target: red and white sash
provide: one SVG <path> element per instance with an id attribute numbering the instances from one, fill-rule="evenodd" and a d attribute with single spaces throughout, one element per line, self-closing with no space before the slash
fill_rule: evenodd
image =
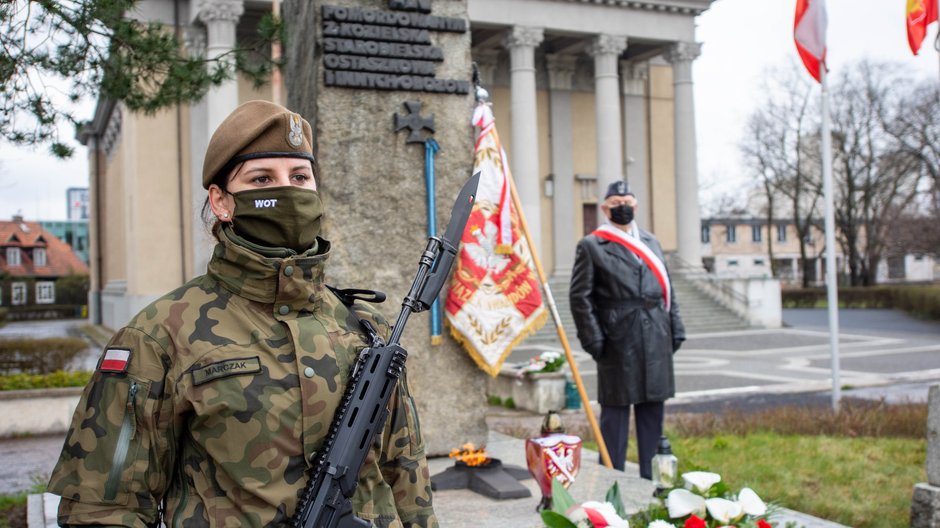
<path id="1" fill-rule="evenodd" d="M 671 286 L 667 270 L 661 259 L 638 237 L 631 237 L 621 230 L 608 224 L 603 224 L 592 233 L 595 235 L 606 240 L 617 243 L 625 247 L 644 262 L 652 271 L 662 288 L 666 311 L 670 311 L 671 301 Z"/>

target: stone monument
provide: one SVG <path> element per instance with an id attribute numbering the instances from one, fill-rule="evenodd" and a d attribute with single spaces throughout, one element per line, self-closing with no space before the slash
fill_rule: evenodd
<path id="1" fill-rule="evenodd" d="M 314 148 L 321 170 L 320 187 L 325 206 L 324 232 L 334 246 L 327 268 L 327 282 L 341 288 L 369 288 L 385 292 L 389 299 L 379 307 L 393 323 L 414 276 L 428 236 L 429 217 L 425 171 L 425 140 L 432 137 L 440 147 L 434 159 L 437 234 L 444 233 L 455 198 L 472 170 L 473 130 L 469 123 L 474 103 L 469 25 L 465 0 L 288 0 L 283 9 L 288 34 L 286 75 L 289 107 L 303 114 L 314 127 Z M 418 407 L 423 437 L 430 455 L 443 455 L 469 441 L 481 446 L 486 441 L 485 408 L 485 375 L 444 329 L 439 344 L 432 344 L 429 313 L 411 315 L 401 344 L 409 351 L 407 366 L 410 387 Z"/>
<path id="2" fill-rule="evenodd" d="M 940 385 L 934 385 L 929 390 L 928 402 L 927 453 L 926 465 L 928 482 L 916 484 L 914 488 L 911 512 L 911 528 L 940 528 Z"/>

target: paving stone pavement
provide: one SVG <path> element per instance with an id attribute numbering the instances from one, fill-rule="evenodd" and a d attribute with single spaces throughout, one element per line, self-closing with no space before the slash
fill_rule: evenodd
<path id="1" fill-rule="evenodd" d="M 64 435 L 26 437 L 0 440 L 0 495 L 16 493 L 31 489 L 37 484 L 46 484 L 64 444 Z"/>

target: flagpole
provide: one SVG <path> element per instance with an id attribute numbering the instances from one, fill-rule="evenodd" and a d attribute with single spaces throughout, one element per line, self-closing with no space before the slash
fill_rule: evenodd
<path id="1" fill-rule="evenodd" d="M 825 204 L 826 275 L 828 315 L 830 339 L 832 381 L 832 407 L 835 412 L 839 411 L 841 397 L 839 353 L 838 292 L 838 279 L 836 273 L 835 230 L 833 196 L 831 139 L 827 76 L 825 64 L 820 64 L 821 102 L 821 146 L 824 198 Z"/>
<path id="2" fill-rule="evenodd" d="M 529 250 L 544 291 L 548 306 L 556 326 L 557 332 L 562 345 L 588 419 L 590 426 L 595 437 L 603 464 L 608 468 L 613 468 L 607 447 L 598 425 L 572 353 L 547 280 L 527 225 L 521 203 L 516 190 L 513 179 L 507 170 L 507 178 L 509 182 L 513 205 L 518 213 L 520 224 L 526 239 Z"/>

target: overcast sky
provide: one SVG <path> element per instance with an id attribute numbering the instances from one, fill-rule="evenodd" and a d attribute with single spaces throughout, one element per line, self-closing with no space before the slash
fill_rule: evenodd
<path id="1" fill-rule="evenodd" d="M 698 19 L 697 40 L 703 43 L 702 55 L 694 64 L 699 170 L 703 202 L 719 194 L 739 189 L 747 183 L 746 172 L 740 165 L 738 146 L 746 119 L 759 100 L 761 76 L 770 66 L 798 60 L 792 38 L 795 0 L 718 0 Z M 834 76 L 850 62 L 865 58 L 895 62 L 925 78 L 940 78 L 940 59 L 932 47 L 937 25 L 932 25 L 919 56 L 913 56 L 908 49 L 904 23 L 905 0 L 827 0 L 829 22 L 828 41 L 830 71 Z M 58 220 L 66 218 L 66 188 L 87 186 L 87 153 L 78 145 L 70 161 L 58 161 L 50 157 L 44 148 L 28 149 L 0 145 L 0 219 L 7 219 L 20 210 L 28 219 Z M 72 137 L 75 133 L 69 129 L 63 136 Z M 94 109 L 89 107 L 86 118 Z"/>
<path id="2" fill-rule="evenodd" d="M 718 0 L 698 19 L 697 40 L 703 43 L 701 56 L 694 62 L 693 77 L 695 87 L 700 198 L 704 203 L 720 194 L 738 191 L 749 183 L 746 169 L 742 167 L 738 148 L 748 117 L 760 100 L 761 77 L 768 68 L 794 61 L 802 67 L 792 38 L 796 0 Z M 933 46 L 938 24 L 932 24 L 918 56 L 912 55 L 907 42 L 905 20 L 906 0 L 827 0 L 828 27 L 827 40 L 829 75 L 834 78 L 848 64 L 864 59 L 897 63 L 916 77 L 940 79 L 940 59 Z"/>

